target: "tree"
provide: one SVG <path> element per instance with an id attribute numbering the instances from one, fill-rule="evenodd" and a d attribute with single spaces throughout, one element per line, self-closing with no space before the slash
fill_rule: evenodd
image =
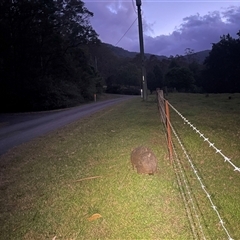
<path id="1" fill-rule="evenodd" d="M 170 61 L 169 67 L 168 68 L 170 69 L 180 67 L 180 66 L 176 58 L 172 57 Z"/>
<path id="2" fill-rule="evenodd" d="M 152 93 L 155 89 L 156 91 L 157 80 L 155 74 L 151 71 L 149 72 L 147 72 L 148 90 L 149 89 L 152 95 Z"/>
<path id="3" fill-rule="evenodd" d="M 162 88 L 163 86 L 163 84 L 164 80 L 162 71 L 159 65 L 155 65 L 153 71 L 155 76 L 157 80 L 157 86 L 158 88 Z"/>
<path id="4" fill-rule="evenodd" d="M 88 52 L 87 55 L 90 60 L 90 64 L 99 72 L 104 79 L 106 79 L 111 76 L 114 76 L 116 73 L 116 69 L 118 69 L 123 63 L 124 65 L 124 61 L 113 54 L 107 45 L 103 43 L 98 43 L 100 44 L 91 44 L 91 46 L 87 48 Z M 113 80 L 112 78 L 112 82 L 114 82 Z"/>
<path id="5" fill-rule="evenodd" d="M 63 38 L 68 51 L 69 48 L 74 48 L 82 44 L 97 43 L 99 42 L 97 35 L 95 31 L 90 24 L 89 17 L 93 17 L 93 13 L 88 10 L 84 5 L 83 1 L 79 0 L 56 0 L 57 10 L 58 30 Z"/>
<path id="6" fill-rule="evenodd" d="M 194 79 L 191 72 L 186 68 L 180 68 L 174 67 L 176 68 L 171 68 L 165 77 L 165 83 L 167 87 L 175 89 L 178 91 L 189 91 L 191 88 L 192 83 L 193 85 Z"/>
<path id="7" fill-rule="evenodd" d="M 155 65 L 153 69 L 153 71 L 148 72 L 147 75 L 148 84 L 148 88 L 150 91 L 152 95 L 152 92 L 156 90 L 156 88 L 161 88 L 162 90 L 163 86 L 163 75 L 161 70 L 159 66 L 157 65 Z"/>
<path id="8" fill-rule="evenodd" d="M 240 31 L 237 33 L 238 37 L 237 39 L 232 38 L 229 34 L 223 35 L 218 43 L 213 44 L 212 49 L 209 54 L 204 63 L 206 68 L 203 74 L 205 78 L 204 84 L 204 88 L 209 92 L 240 92 L 240 67 L 239 69 L 240 63 Z"/>
<path id="9" fill-rule="evenodd" d="M 185 51 L 185 55 L 187 59 L 188 64 L 190 64 L 190 63 L 195 61 L 194 56 L 194 50 L 190 48 L 186 48 Z"/>
<path id="10" fill-rule="evenodd" d="M 91 96 L 85 93 L 92 89 L 86 82 L 91 81 L 94 86 L 98 77 L 95 71 L 91 71 L 83 46 L 89 46 L 97 43 L 97 35 L 89 23 L 89 18 L 93 15 L 84 6 L 83 2 L 79 0 L 13 0 L 11 1 L 5 0 L 0 1 L 0 72 L 1 76 L 0 89 L 0 100 L 4 103 L 5 111 L 28 110 L 33 110 L 53 108 L 68 106 L 80 101 L 85 97 Z"/>

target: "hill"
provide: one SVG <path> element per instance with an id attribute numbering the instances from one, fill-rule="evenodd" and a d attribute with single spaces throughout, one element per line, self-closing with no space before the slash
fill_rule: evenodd
<path id="1" fill-rule="evenodd" d="M 102 43 L 110 49 L 115 56 L 128 58 L 133 58 L 138 54 L 140 53 L 138 52 L 131 52 L 120 47 L 117 47 L 110 44 L 104 43 Z M 156 55 L 155 55 L 159 60 L 166 59 L 168 59 L 168 57 L 161 55 L 162 56 Z M 145 56 L 148 58 L 154 54 L 145 53 Z"/>
<path id="2" fill-rule="evenodd" d="M 202 51 L 195 53 L 192 54 L 196 61 L 200 63 L 203 63 L 205 59 L 209 54 L 210 50 L 206 50 Z"/>
<path id="3" fill-rule="evenodd" d="M 120 47 L 117 47 L 107 43 L 101 43 L 106 46 L 107 46 L 114 55 L 121 58 L 134 58 L 140 52 L 131 52 Z M 198 52 L 192 54 L 193 57 L 197 62 L 202 63 L 203 63 L 205 59 L 209 54 L 210 50 L 206 50 Z M 155 55 L 159 60 L 167 59 L 169 58 L 163 55 Z M 148 58 L 154 54 L 145 53 L 145 56 Z"/>

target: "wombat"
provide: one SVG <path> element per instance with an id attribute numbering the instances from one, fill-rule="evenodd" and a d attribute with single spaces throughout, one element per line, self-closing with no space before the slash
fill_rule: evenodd
<path id="1" fill-rule="evenodd" d="M 131 154 L 131 161 L 133 169 L 135 168 L 137 169 L 137 173 L 142 174 L 146 174 L 153 175 L 157 170 L 157 159 L 153 152 L 148 148 L 146 147 L 141 146 L 134 149 Z"/>

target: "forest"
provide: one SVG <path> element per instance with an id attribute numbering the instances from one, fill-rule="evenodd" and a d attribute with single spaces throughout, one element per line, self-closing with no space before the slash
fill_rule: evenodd
<path id="1" fill-rule="evenodd" d="M 87 101 L 92 101 L 94 94 L 100 94 L 104 92 L 126 94 L 140 94 L 141 82 L 141 58 L 139 54 L 120 55 L 118 51 L 120 49 L 100 41 L 98 35 L 91 25 L 90 20 L 93 15 L 85 6 L 83 1 L 79 0 L 1 0 L 0 5 L 0 112 L 38 111 L 71 107 Z M 240 30 L 236 39 L 228 34 L 221 36 L 219 42 L 212 44 L 212 48 L 205 60 L 200 62 L 193 49 L 187 48 L 184 56 L 179 55 L 167 57 L 162 57 L 146 54 L 145 63 L 148 88 L 150 93 L 154 92 L 157 87 L 172 91 L 202 93 L 240 92 Z"/>
<path id="2" fill-rule="evenodd" d="M 93 98 L 93 93 L 101 90 L 102 79 L 93 66 L 89 62 L 89 50 L 92 45 L 96 45 L 100 43 L 97 34 L 91 26 L 88 19 L 94 15 L 84 5 L 83 1 L 77 0 L 15 0 L 11 1 L 7 0 L 2 0 L 0 3 L 0 42 L 0 98 L 2 111 L 34 111 L 70 107 Z"/>

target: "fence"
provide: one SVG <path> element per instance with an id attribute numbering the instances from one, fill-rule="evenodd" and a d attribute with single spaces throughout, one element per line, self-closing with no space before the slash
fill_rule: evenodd
<path id="1" fill-rule="evenodd" d="M 218 154 L 225 160 L 223 161 L 228 163 L 232 166 L 234 171 L 240 172 L 240 168 L 233 163 L 230 158 L 223 154 L 221 150 L 218 148 L 202 133 L 175 108 L 164 98 L 163 91 L 159 89 L 157 89 L 158 108 L 161 120 L 163 124 L 166 129 L 166 135 L 169 153 L 169 158 L 172 164 L 175 171 L 177 181 L 182 197 L 184 201 L 184 205 L 186 209 L 187 216 L 189 220 L 191 229 L 195 239 L 206 239 L 197 209 L 196 204 L 192 195 L 191 188 L 189 185 L 183 166 L 179 158 L 172 138 L 171 133 L 173 133 L 174 137 L 181 148 L 193 172 L 209 202 L 218 219 L 219 219 L 219 223 L 226 234 L 229 240 L 233 240 L 220 214 L 216 205 L 215 205 L 211 196 L 199 174 L 181 140 L 176 131 L 171 123 L 170 118 L 169 107 L 176 112 L 178 116 L 198 134 L 200 138 L 203 138 L 203 141 L 207 142 L 210 147 L 214 149 L 216 154 Z"/>

